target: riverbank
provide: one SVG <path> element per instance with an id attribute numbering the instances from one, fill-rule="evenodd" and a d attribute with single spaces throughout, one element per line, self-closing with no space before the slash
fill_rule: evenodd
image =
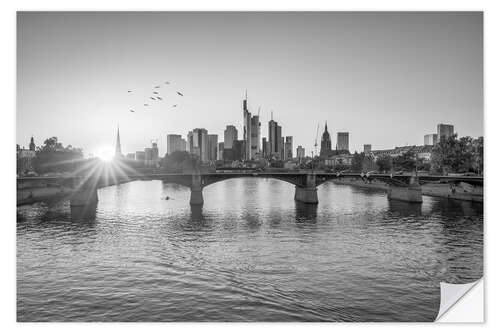
<path id="1" fill-rule="evenodd" d="M 453 185 L 441 183 L 429 183 L 422 185 L 422 194 L 429 196 L 440 197 L 459 200 L 478 202 L 483 202 L 483 187 L 473 186 L 462 182 L 456 185 Z M 360 179 L 346 178 L 333 180 L 332 182 L 336 184 L 348 185 L 365 188 L 370 188 L 387 190 L 389 186 L 385 183 L 377 180 L 373 180 L 370 182 L 366 182 Z"/>

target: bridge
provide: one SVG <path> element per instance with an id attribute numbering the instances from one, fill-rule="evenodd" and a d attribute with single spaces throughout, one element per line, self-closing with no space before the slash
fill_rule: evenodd
<path id="1" fill-rule="evenodd" d="M 318 204 L 317 187 L 324 183 L 335 179 L 348 178 L 357 178 L 369 182 L 376 180 L 384 182 L 389 185 L 387 194 L 389 199 L 418 203 L 422 201 L 422 194 L 421 185 L 428 182 L 465 183 L 475 186 L 483 186 L 483 177 L 423 175 L 423 176 L 364 173 L 325 173 L 304 170 L 297 172 L 219 172 L 203 173 L 199 172 L 189 173 L 158 173 L 142 174 L 136 173 L 111 176 L 107 173 L 99 172 L 84 176 L 80 175 L 52 177 L 22 177 L 17 179 L 17 205 L 32 203 L 43 200 L 50 196 L 68 197 L 72 207 L 96 204 L 98 200 L 97 189 L 138 180 L 160 180 L 165 183 L 177 184 L 191 188 L 190 205 L 204 205 L 203 188 L 212 184 L 229 179 L 245 177 L 270 178 L 287 182 L 295 186 L 295 200 L 309 204 Z"/>

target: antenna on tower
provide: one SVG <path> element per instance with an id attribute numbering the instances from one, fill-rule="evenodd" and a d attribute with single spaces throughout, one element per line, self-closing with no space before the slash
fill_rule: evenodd
<path id="1" fill-rule="evenodd" d="M 260 118 L 260 113 L 261 107 L 260 105 L 258 108 L 258 115 Z"/>
<path id="2" fill-rule="evenodd" d="M 273 110 L 271 110 L 271 120 L 273 120 Z"/>

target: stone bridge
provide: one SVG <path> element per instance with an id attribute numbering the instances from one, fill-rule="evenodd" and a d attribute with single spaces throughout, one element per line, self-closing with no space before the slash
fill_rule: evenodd
<path id="1" fill-rule="evenodd" d="M 310 204 L 318 204 L 317 187 L 330 180 L 344 178 L 357 178 L 369 182 L 373 180 L 383 181 L 389 185 L 388 194 L 389 199 L 400 200 L 410 202 L 422 202 L 421 184 L 428 182 L 440 182 L 457 183 L 462 182 L 477 186 L 483 186 L 483 177 L 422 176 L 362 173 L 327 173 L 308 171 L 300 172 L 224 172 L 181 174 L 164 174 L 160 173 L 123 175 L 115 175 L 110 178 L 108 174 L 98 173 L 88 176 L 34 177 L 17 178 L 17 205 L 26 204 L 44 200 L 49 197 L 69 197 L 71 206 L 84 206 L 98 203 L 97 189 L 104 187 L 139 180 L 160 180 L 166 183 L 174 183 L 189 187 L 191 191 L 190 205 L 202 205 L 204 201 L 203 196 L 203 188 L 212 184 L 229 179 L 245 177 L 272 178 L 287 182 L 295 186 L 295 200 Z"/>

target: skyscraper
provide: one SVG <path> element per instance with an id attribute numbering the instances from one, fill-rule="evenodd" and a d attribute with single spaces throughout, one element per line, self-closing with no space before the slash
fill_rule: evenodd
<path id="1" fill-rule="evenodd" d="M 291 136 L 286 136 L 285 143 L 285 154 L 284 158 L 285 160 L 289 160 L 293 158 L 293 137 Z"/>
<path id="2" fill-rule="evenodd" d="M 280 139 L 281 137 L 280 143 L 279 156 L 280 160 L 285 160 L 285 142 L 284 140 L 285 138 L 281 136 L 281 134 L 280 135 Z M 278 128 L 279 133 L 281 133 L 281 127 L 279 125 Z"/>
<path id="3" fill-rule="evenodd" d="M 159 158 L 159 151 L 157 142 L 152 142 L 152 160 L 156 162 Z"/>
<path id="4" fill-rule="evenodd" d="M 438 135 L 436 134 L 427 134 L 429 135 L 424 135 L 424 145 L 435 145 L 438 141 Z"/>
<path id="5" fill-rule="evenodd" d="M 267 158 L 269 154 L 268 143 L 267 139 L 265 137 L 263 138 L 262 139 L 262 157 Z"/>
<path id="6" fill-rule="evenodd" d="M 217 159 L 218 145 L 218 135 L 216 134 L 208 134 L 208 155 L 207 157 L 209 161 L 216 161 Z"/>
<path id="7" fill-rule="evenodd" d="M 149 148 L 145 148 L 144 153 L 145 151 L 145 164 L 149 166 L 155 166 L 158 161 L 159 157 L 159 153 L 158 146 L 156 142 L 152 142 L 152 146 Z"/>
<path id="8" fill-rule="evenodd" d="M 443 138 L 447 138 L 453 136 L 454 132 L 454 126 L 449 124 L 438 124 L 437 127 L 437 139 L 439 143 Z"/>
<path id="9" fill-rule="evenodd" d="M 238 132 L 235 126 L 231 125 L 227 125 L 225 130 L 224 133 L 224 148 L 227 149 L 231 149 L 233 146 L 234 141 L 238 140 Z"/>
<path id="10" fill-rule="evenodd" d="M 251 118 L 251 114 L 248 110 L 247 99 L 247 94 L 245 91 L 245 98 L 243 101 L 243 141 L 245 142 L 245 146 L 244 148 L 245 150 L 244 157 L 247 161 L 251 159 Z"/>
<path id="11" fill-rule="evenodd" d="M 251 142 L 250 140 L 251 149 L 250 153 L 251 159 L 254 159 L 260 152 L 260 137 L 261 135 L 260 130 L 261 124 L 259 119 L 259 115 L 258 115 L 251 117 Z"/>
<path id="12" fill-rule="evenodd" d="M 325 127 L 324 131 L 322 135 L 321 142 L 320 156 L 324 157 L 330 155 L 331 151 L 331 138 L 329 133 L 327 129 L 327 124 L 325 121 Z"/>
<path id="13" fill-rule="evenodd" d="M 245 148 L 245 144 L 244 140 L 237 140 L 233 143 L 232 154 L 232 160 L 240 160 L 244 159 Z"/>
<path id="14" fill-rule="evenodd" d="M 175 134 L 168 134 L 167 137 L 167 154 L 171 154 L 175 151 L 185 151 L 186 149 L 186 140 L 183 139 L 181 135 Z"/>
<path id="15" fill-rule="evenodd" d="M 269 149 L 268 154 L 269 157 L 273 157 L 277 159 L 283 159 L 283 141 L 281 135 L 281 126 L 279 126 L 277 122 L 271 119 L 268 124 L 268 141 L 269 139 L 268 145 Z"/>
<path id="16" fill-rule="evenodd" d="M 300 145 L 299 145 L 296 150 L 296 154 L 298 159 L 299 159 L 299 163 L 304 157 L 305 159 L 305 148 L 304 148 Z"/>
<path id="17" fill-rule="evenodd" d="M 335 149 L 342 151 L 342 150 L 349 151 L 349 133 L 347 132 L 338 132 L 337 135 L 337 148 Z"/>
<path id="18" fill-rule="evenodd" d="M 218 145 L 217 160 L 223 160 L 224 144 L 224 142 L 219 142 Z"/>
<path id="19" fill-rule="evenodd" d="M 245 98 L 243 101 L 243 140 L 245 143 L 245 159 L 250 160 L 256 158 L 260 151 L 260 126 L 259 115 L 254 116 L 249 112 L 248 107 L 247 94 L 245 91 Z"/>
<path id="20" fill-rule="evenodd" d="M 196 128 L 188 133 L 188 144 L 190 149 L 190 153 L 198 156 L 201 162 L 208 162 L 208 133 L 206 129 L 200 128 Z"/>
<path id="21" fill-rule="evenodd" d="M 123 157 L 121 149 L 120 134 L 119 130 L 119 126 L 118 124 L 117 131 L 116 143 L 115 150 L 115 157 Z"/>

